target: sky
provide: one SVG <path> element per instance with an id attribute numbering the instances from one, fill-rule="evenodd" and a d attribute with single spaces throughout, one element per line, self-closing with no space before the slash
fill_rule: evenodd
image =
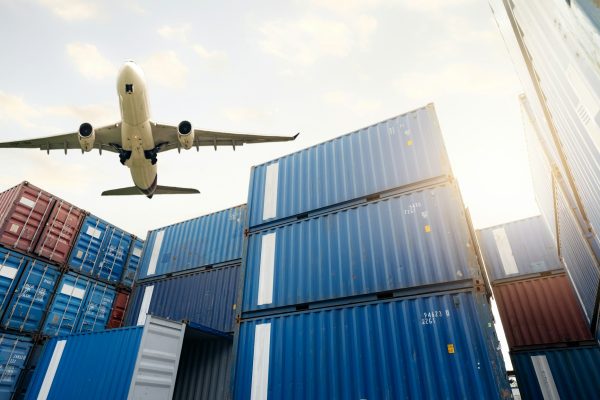
<path id="1" fill-rule="evenodd" d="M 488 5 L 482 0 L 331 0 L 234 2 L 230 1 L 165 3 L 152 1 L 0 0 L 0 43 L 3 53 L 0 68 L 0 140 L 31 138 L 76 131 L 83 121 L 99 126 L 119 121 L 116 74 L 124 59 L 133 59 L 145 70 L 152 118 L 156 122 L 176 124 L 185 118 L 197 128 L 249 133 L 287 135 L 302 132 L 295 142 L 227 148 L 175 151 L 159 154 L 159 184 L 197 188 L 203 193 L 199 196 L 99 197 L 103 190 L 133 185 L 127 168 L 120 165 L 117 155 L 58 151 L 48 155 L 40 150 L 0 150 L 0 190 L 27 180 L 82 207 L 139 236 L 155 228 L 246 202 L 250 168 L 255 165 L 434 102 L 454 171 L 477 228 L 537 214 L 530 178 L 517 96 L 522 90 Z"/>
<path id="2" fill-rule="evenodd" d="M 145 70 L 152 118 L 156 122 L 174 124 L 189 119 L 196 128 L 249 133 L 287 135 L 302 132 L 295 142 L 227 148 L 167 152 L 159 155 L 159 184 L 197 188 L 203 193 L 199 196 L 99 197 L 103 190 L 133 185 L 128 170 L 120 164 L 115 153 L 46 152 L 35 150 L 0 150 L 0 191 L 27 180 L 143 238 L 148 230 L 247 202 L 250 167 L 434 102 L 453 168 L 476 229 L 539 214 L 533 195 L 518 99 L 522 89 L 486 0 L 328 0 L 231 2 L 190 2 L 47 0 L 0 0 L 0 48 L 0 141 L 74 132 L 83 121 L 98 127 L 119 121 L 116 74 L 124 59 L 133 59 Z"/>

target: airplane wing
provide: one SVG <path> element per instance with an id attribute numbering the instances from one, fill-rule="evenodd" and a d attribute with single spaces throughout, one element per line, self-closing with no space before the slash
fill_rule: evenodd
<path id="1" fill-rule="evenodd" d="M 81 149 L 78 137 L 78 132 L 74 132 L 65 134 L 41 138 L 20 140 L 0 143 L 0 148 L 37 148 L 48 152 L 51 150 L 64 150 L 65 152 L 69 149 Z M 117 148 L 121 147 L 121 128 L 119 123 L 106 126 L 95 129 L 95 137 L 94 148 L 114 152 L 118 152 Z"/>
<path id="2" fill-rule="evenodd" d="M 232 133 L 202 130 L 194 129 L 194 146 L 212 146 L 216 149 L 219 146 L 231 146 L 235 149 L 236 146 L 241 146 L 245 144 L 290 141 L 294 140 L 299 135 L 287 136 L 273 136 L 246 134 Z M 159 152 L 167 151 L 172 149 L 179 148 L 177 127 L 163 124 L 153 124 L 152 129 L 155 143 L 159 148 Z"/>

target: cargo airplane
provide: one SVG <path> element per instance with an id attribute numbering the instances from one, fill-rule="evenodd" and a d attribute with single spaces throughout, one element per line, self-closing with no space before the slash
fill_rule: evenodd
<path id="1" fill-rule="evenodd" d="M 101 155 L 103 150 L 118 153 L 121 164 L 129 168 L 135 186 L 105 191 L 101 194 L 105 196 L 124 195 L 146 195 L 149 199 L 155 194 L 188 194 L 199 193 L 197 189 L 163 186 L 157 185 L 157 154 L 171 149 L 188 150 L 195 146 L 198 151 L 200 146 L 213 146 L 215 150 L 220 146 L 240 146 L 246 143 L 262 143 L 294 140 L 298 135 L 290 136 L 268 136 L 220 132 L 194 129 L 191 123 L 185 120 L 174 126 L 155 123 L 150 118 L 146 82 L 141 68 L 132 61 L 126 61 L 118 74 L 117 90 L 119 98 L 121 121 L 111 125 L 95 128 L 88 122 L 82 123 L 77 132 L 54 136 L 0 143 L 0 148 L 38 148 L 42 150 L 64 150 L 65 155 L 69 149 L 81 149 L 82 153 L 90 151 L 96 147 Z"/>

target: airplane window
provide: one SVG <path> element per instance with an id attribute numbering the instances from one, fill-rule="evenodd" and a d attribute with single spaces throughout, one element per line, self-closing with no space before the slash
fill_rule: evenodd
<path id="1" fill-rule="evenodd" d="M 125 89 L 126 93 L 133 93 L 134 89 L 133 88 L 133 84 L 125 84 Z"/>

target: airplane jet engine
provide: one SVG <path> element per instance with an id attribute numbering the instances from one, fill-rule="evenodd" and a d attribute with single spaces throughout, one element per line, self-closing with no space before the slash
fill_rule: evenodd
<path id="1" fill-rule="evenodd" d="M 78 136 L 80 145 L 83 151 L 87 152 L 93 149 L 94 144 L 95 140 L 95 131 L 90 123 L 85 122 L 80 125 L 78 132 Z"/>
<path id="2" fill-rule="evenodd" d="M 177 128 L 178 132 L 178 139 L 182 147 L 187 150 L 193 146 L 194 142 L 194 131 L 192 126 L 190 122 L 185 120 L 180 122 Z"/>

